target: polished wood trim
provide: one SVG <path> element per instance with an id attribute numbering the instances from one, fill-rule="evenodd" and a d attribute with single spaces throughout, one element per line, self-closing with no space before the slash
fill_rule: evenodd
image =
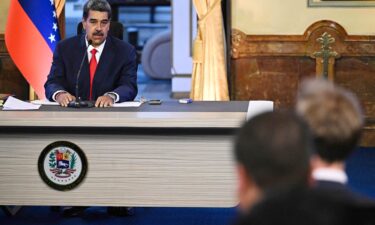
<path id="1" fill-rule="evenodd" d="M 348 47 L 337 49 L 341 56 L 375 56 L 375 36 L 363 35 L 348 35 L 344 28 L 336 22 L 327 20 L 322 20 L 316 22 L 307 28 L 303 35 L 247 35 L 240 30 L 232 29 L 232 59 L 245 58 L 256 56 L 307 56 L 311 57 L 311 53 L 320 48 L 317 42 L 316 44 L 316 39 L 321 35 L 323 30 L 329 30 L 331 35 L 336 38 L 335 46 L 340 46 L 343 42 Z"/>
<path id="2" fill-rule="evenodd" d="M 19 98 L 23 100 L 29 100 L 29 86 L 27 82 L 18 69 L 11 58 L 5 44 L 5 38 L 4 34 L 0 34 L 0 93 L 15 94 Z"/>
<path id="3" fill-rule="evenodd" d="M 0 56 L 9 56 L 9 54 L 6 47 L 5 42 L 5 35 L 0 33 Z"/>
<path id="4" fill-rule="evenodd" d="M 361 146 L 366 147 L 374 147 L 375 145 L 375 117 L 371 117 L 373 118 L 367 118 L 366 120 L 366 124 L 363 130 L 362 137 L 360 143 Z"/>

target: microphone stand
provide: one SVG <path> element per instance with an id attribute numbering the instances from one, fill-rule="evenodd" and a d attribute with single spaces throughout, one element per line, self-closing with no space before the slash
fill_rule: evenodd
<path id="1" fill-rule="evenodd" d="M 79 79 L 83 65 L 84 62 L 87 55 L 87 51 L 88 47 L 92 44 L 92 41 L 90 39 L 88 42 L 88 46 L 87 46 L 83 57 L 76 77 L 75 94 L 76 100 L 74 100 L 68 103 L 68 107 L 77 108 L 89 108 L 94 107 L 94 103 L 91 101 L 83 101 L 79 95 Z"/>

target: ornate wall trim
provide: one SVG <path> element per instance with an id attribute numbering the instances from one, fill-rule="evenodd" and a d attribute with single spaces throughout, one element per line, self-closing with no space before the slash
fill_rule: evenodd
<path id="1" fill-rule="evenodd" d="M 327 32 L 335 38 L 336 42 L 333 48 L 340 52 L 341 56 L 375 56 L 375 36 L 355 35 L 348 35 L 344 28 L 336 22 L 327 20 L 322 20 L 316 22 L 307 28 L 303 35 L 247 35 L 240 30 L 232 29 L 232 59 L 243 58 L 254 56 L 310 56 L 311 53 L 319 49 L 318 43 L 315 40 L 325 32 Z"/>

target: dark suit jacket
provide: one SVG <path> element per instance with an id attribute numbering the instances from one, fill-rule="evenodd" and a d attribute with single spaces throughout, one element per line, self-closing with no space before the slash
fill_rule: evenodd
<path id="1" fill-rule="evenodd" d="M 341 199 L 358 204 L 374 204 L 374 201 L 370 200 L 370 199 L 363 196 L 352 191 L 344 184 L 334 181 L 320 180 L 316 180 L 313 188 L 324 192 L 330 192 L 332 198 Z"/>
<path id="2" fill-rule="evenodd" d="M 137 68 L 135 48 L 127 43 L 114 37 L 108 36 L 96 70 L 93 82 L 93 99 L 96 99 L 107 92 L 116 92 L 119 96 L 119 102 L 130 101 L 134 99 L 137 94 Z M 86 49 L 85 38 L 84 34 L 61 41 L 57 46 L 54 53 L 52 66 L 45 85 L 45 93 L 47 98 L 51 101 L 54 93 L 59 90 L 64 90 L 75 96 L 75 89 L 77 73 Z M 88 100 L 89 96 L 89 80 L 90 80 L 88 59 L 86 55 L 79 79 L 79 95 L 82 100 Z"/>
<path id="3" fill-rule="evenodd" d="M 237 221 L 236 225 L 300 225 L 358 225 L 366 225 L 375 224 L 375 205 L 360 205 L 347 200 L 333 197 L 334 193 L 333 191 L 324 191 L 316 189 L 307 190 L 297 189 L 292 189 L 291 191 L 275 193 L 265 195 L 264 199 L 254 206 L 248 214 L 242 215 Z"/>

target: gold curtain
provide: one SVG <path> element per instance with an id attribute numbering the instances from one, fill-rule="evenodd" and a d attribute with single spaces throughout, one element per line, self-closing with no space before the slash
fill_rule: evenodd
<path id="1" fill-rule="evenodd" d="M 59 19 L 61 12 L 62 14 L 63 9 L 65 5 L 65 0 L 54 0 L 55 7 L 57 16 Z"/>
<path id="2" fill-rule="evenodd" d="M 194 42 L 193 58 L 192 88 L 190 97 L 195 100 L 212 101 L 228 101 L 229 99 L 227 77 L 227 72 L 225 56 L 225 48 L 224 33 L 223 20 L 221 6 L 221 0 L 193 0 L 194 5 L 198 15 L 198 31 L 197 36 Z"/>

